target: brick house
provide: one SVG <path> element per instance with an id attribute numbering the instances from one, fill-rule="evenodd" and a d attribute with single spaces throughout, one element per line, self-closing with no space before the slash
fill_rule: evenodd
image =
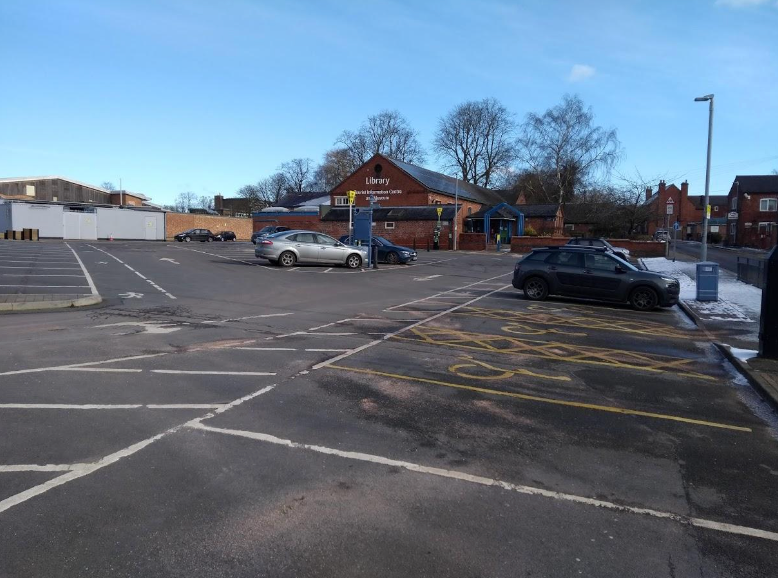
<path id="1" fill-rule="evenodd" d="M 447 248 L 453 245 L 454 220 L 457 220 L 456 230 L 461 234 L 465 231 L 464 219 L 484 207 L 495 206 L 505 201 L 497 192 L 446 175 L 394 159 L 377 153 L 356 170 L 330 192 L 330 212 L 322 211 L 322 226 L 328 228 L 342 227 L 342 215 L 347 215 L 348 191 L 355 191 L 355 208 L 369 207 L 371 197 L 381 208 L 374 212 L 375 232 L 393 241 L 411 245 L 415 237 L 418 246 L 422 246 L 432 239 L 434 230 L 440 221 L 441 228 L 440 243 L 441 248 Z M 439 221 L 437 215 L 438 205 L 443 210 Z M 347 217 L 342 234 L 347 234 Z M 455 198 L 459 205 L 454 207 Z"/>
<path id="2" fill-rule="evenodd" d="M 688 192 L 688 182 L 684 181 L 679 189 L 675 184 L 667 185 L 663 179 L 659 184 L 655 195 L 650 187 L 646 189 L 646 205 L 652 205 L 655 209 L 653 213 L 654 217 L 647 222 L 647 233 L 653 235 L 657 229 L 671 230 L 677 221 L 681 226 L 679 238 L 690 240 L 701 240 L 704 203 L 704 195 L 690 196 Z M 726 238 L 726 218 L 728 202 L 726 195 L 709 195 L 709 201 L 711 212 L 709 224 L 709 234 L 720 234 L 722 239 Z"/>
<path id="3" fill-rule="evenodd" d="M 727 215 L 729 231 L 729 244 L 768 249 L 778 244 L 778 175 L 737 175 L 727 196 L 728 204 L 728 211 Z"/>

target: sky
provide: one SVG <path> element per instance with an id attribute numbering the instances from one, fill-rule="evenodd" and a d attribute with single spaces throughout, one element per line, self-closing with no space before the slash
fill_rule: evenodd
<path id="1" fill-rule="evenodd" d="M 540 113 L 560 102 L 564 93 L 577 94 L 593 109 L 597 125 L 616 128 L 625 152 L 617 171 L 679 183 L 688 178 L 691 194 L 704 194 L 708 110 L 693 97 L 715 93 L 711 194 L 726 194 L 736 174 L 767 174 L 778 167 L 778 0 L 524 1 L 474 0 L 319 1 L 199 0 L 1 0 L 0 11 L 0 177 L 56 175 L 98 185 L 107 180 L 166 204 L 182 191 L 233 196 L 240 187 L 270 175 L 286 160 L 307 156 L 318 162 L 344 129 L 356 130 L 368 116 L 390 108 L 404 114 L 428 152 L 425 166 L 437 170 L 441 164 L 430 150 L 439 118 L 461 102 L 492 97 L 502 102 L 520 122 L 528 112 Z"/>

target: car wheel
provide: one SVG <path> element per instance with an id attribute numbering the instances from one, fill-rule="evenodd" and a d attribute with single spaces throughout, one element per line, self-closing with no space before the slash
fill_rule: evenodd
<path id="1" fill-rule="evenodd" d="M 399 263 L 399 255 L 395 252 L 389 252 L 386 258 L 387 263 L 392 264 L 394 265 Z"/>
<path id="2" fill-rule="evenodd" d="M 360 268 L 362 264 L 362 258 L 356 254 L 352 254 L 347 257 L 346 264 L 347 268 L 353 269 Z"/>
<path id="3" fill-rule="evenodd" d="M 278 262 L 281 266 L 286 267 L 290 267 L 294 265 L 296 261 L 296 257 L 293 252 L 288 251 L 284 251 L 279 257 Z"/>
<path id="4" fill-rule="evenodd" d="M 188 242 L 187 243 L 191 241 L 191 238 L 189 236 L 185 236 L 183 239 L 184 242 Z"/>
<path id="5" fill-rule="evenodd" d="M 214 239 L 215 238 L 209 237 L 206 238 L 207 242 L 212 242 Z"/>
<path id="6" fill-rule="evenodd" d="M 530 300 L 537 300 L 535 301 L 545 300 L 548 296 L 548 290 L 549 292 L 548 284 L 545 280 L 539 277 L 532 277 L 526 280 L 523 286 L 523 290 L 526 298 Z"/>
<path id="7" fill-rule="evenodd" d="M 642 311 L 649 311 L 655 309 L 657 306 L 659 301 L 657 293 L 655 290 L 649 287 L 637 287 L 631 294 L 629 300 L 630 304 L 635 310 Z"/>

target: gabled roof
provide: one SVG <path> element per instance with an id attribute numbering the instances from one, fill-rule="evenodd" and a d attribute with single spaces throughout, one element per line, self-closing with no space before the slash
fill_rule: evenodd
<path id="1" fill-rule="evenodd" d="M 516 205 L 516 208 L 523 213 L 525 217 L 556 217 L 558 209 L 558 204 L 528 204 L 526 205 Z"/>
<path id="2" fill-rule="evenodd" d="M 460 180 L 450 176 L 381 155 L 390 162 L 429 189 L 433 191 L 453 197 L 458 193 L 459 198 L 470 200 L 486 205 L 495 205 L 505 201 L 501 195 L 489 189 Z"/>
<path id="3" fill-rule="evenodd" d="M 709 195 L 709 204 L 712 206 L 726 206 L 728 203 L 728 199 L 727 195 Z M 695 208 L 702 209 L 704 206 L 704 195 L 697 195 L 693 196 L 689 196 L 689 200 L 694 204 Z"/>
<path id="4" fill-rule="evenodd" d="M 29 177 L 7 178 L 0 178 L 0 183 L 13 182 L 23 182 L 47 180 L 61 180 L 110 194 L 117 191 L 110 191 L 98 186 L 89 184 L 64 177 L 58 176 L 42 176 L 38 177 Z"/>
<path id="5" fill-rule="evenodd" d="M 284 194 L 273 206 L 278 207 L 282 207 L 291 209 L 302 206 L 329 204 L 329 193 L 322 191 L 305 191 L 303 192 L 292 192 Z"/>
<path id="6" fill-rule="evenodd" d="M 752 193 L 756 194 L 763 193 L 778 193 L 778 175 L 737 175 L 733 183 L 733 189 L 742 193 Z M 740 183 L 738 188 L 734 182 Z"/>
<path id="7" fill-rule="evenodd" d="M 437 208 L 443 208 L 440 218 L 443 221 L 448 221 L 454 218 L 455 213 L 455 209 L 453 205 L 437 205 L 421 206 L 399 207 L 384 207 L 373 209 L 373 221 L 438 221 Z M 349 212 L 348 208 L 333 208 L 320 219 L 323 221 L 349 221 Z"/>

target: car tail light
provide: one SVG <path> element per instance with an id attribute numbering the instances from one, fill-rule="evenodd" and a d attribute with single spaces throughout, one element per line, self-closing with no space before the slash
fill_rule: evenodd
<path id="1" fill-rule="evenodd" d="M 265 239 L 260 242 L 260 244 L 265 245 L 273 245 L 273 242 L 269 240 Z"/>

